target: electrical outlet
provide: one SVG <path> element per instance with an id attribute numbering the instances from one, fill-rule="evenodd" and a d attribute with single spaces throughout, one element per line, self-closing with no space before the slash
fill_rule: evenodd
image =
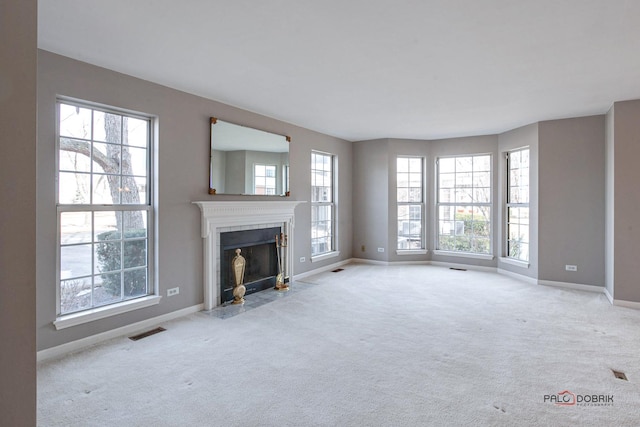
<path id="1" fill-rule="evenodd" d="M 302 263 L 306 262 L 306 257 L 300 257 L 300 262 Z"/>
<path id="2" fill-rule="evenodd" d="M 179 287 L 175 287 L 167 290 L 167 295 L 168 297 L 173 296 L 179 294 Z"/>
<path id="3" fill-rule="evenodd" d="M 365 252 L 365 245 L 361 245 L 361 251 L 364 252 Z"/>
<path id="4" fill-rule="evenodd" d="M 577 271 L 577 266 L 575 265 L 566 265 L 565 267 L 566 271 Z"/>
<path id="5" fill-rule="evenodd" d="M 379 251 L 377 252 L 383 253 L 384 252 L 384 248 L 381 247 L 377 249 Z"/>

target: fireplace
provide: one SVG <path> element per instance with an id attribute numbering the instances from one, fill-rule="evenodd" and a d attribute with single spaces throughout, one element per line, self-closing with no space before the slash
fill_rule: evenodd
<path id="1" fill-rule="evenodd" d="M 304 202 L 286 199 L 275 201 L 201 201 L 193 202 L 201 209 L 201 235 L 203 239 L 203 271 L 204 309 L 209 310 L 223 303 L 221 270 L 224 254 L 221 243 L 221 235 L 233 231 L 241 231 L 265 228 L 279 228 L 279 233 L 273 233 L 272 237 L 281 232 L 288 235 L 288 245 L 283 252 L 284 256 L 283 271 L 285 277 L 291 280 L 293 272 L 294 234 L 294 211 L 297 205 Z"/>
<path id="2" fill-rule="evenodd" d="M 220 247 L 221 251 L 220 270 L 220 286 L 221 304 L 233 300 L 233 290 L 235 283 L 232 265 L 232 261 L 236 254 L 236 249 L 241 249 L 241 254 L 246 260 L 244 282 L 246 290 L 246 295 L 274 287 L 278 270 L 278 261 L 275 244 L 275 236 L 281 233 L 281 227 L 271 227 L 249 230 L 225 232 L 220 233 Z"/>

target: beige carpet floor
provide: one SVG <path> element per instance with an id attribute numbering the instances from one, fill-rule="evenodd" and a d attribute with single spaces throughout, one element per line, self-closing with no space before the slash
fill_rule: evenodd
<path id="1" fill-rule="evenodd" d="M 640 422 L 640 311 L 610 305 L 603 295 L 527 284 L 506 276 L 476 271 L 457 271 L 435 266 L 391 266 L 349 265 L 340 273 L 328 272 L 305 279 L 307 289 L 225 319 L 199 313 L 160 325 L 168 330 L 135 342 L 123 337 L 38 365 L 38 426 L 537 426 L 639 426 Z M 560 406 L 548 400 L 566 390 L 574 394 L 578 404 Z M 628 382 L 615 378 L 611 370 L 626 372 Z M 595 405 L 591 403 L 596 395 L 611 401 Z"/>

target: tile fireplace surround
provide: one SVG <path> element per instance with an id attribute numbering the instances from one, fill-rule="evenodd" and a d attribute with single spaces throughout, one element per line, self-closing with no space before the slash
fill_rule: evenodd
<path id="1" fill-rule="evenodd" d="M 219 245 L 221 232 L 271 227 L 275 225 L 282 227 L 282 232 L 288 235 L 288 246 L 286 250 L 284 270 L 285 276 L 292 277 L 293 273 L 292 268 L 294 233 L 294 209 L 303 201 L 197 201 L 193 203 L 199 206 L 201 213 L 201 235 L 204 240 L 203 257 L 203 265 L 204 309 L 209 310 L 216 306 L 220 305 L 219 267 L 220 263 L 220 250 Z"/>

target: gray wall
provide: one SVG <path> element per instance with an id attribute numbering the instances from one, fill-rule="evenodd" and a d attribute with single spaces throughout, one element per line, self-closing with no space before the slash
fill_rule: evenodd
<path id="1" fill-rule="evenodd" d="M 0 346 L 0 424 L 7 426 L 36 426 L 36 345 L 35 322 L 36 289 L 35 284 L 36 222 L 36 91 L 37 1 L 31 0 L 10 2 L 5 0 L 0 8 L 0 65 L 0 127 L 2 131 L 0 162 L 0 289 Z"/>
<path id="2" fill-rule="evenodd" d="M 358 189 L 354 194 L 354 208 L 353 251 L 354 257 L 372 260 L 388 261 L 388 255 L 391 250 L 389 246 L 389 211 L 390 207 L 389 194 L 389 176 L 388 167 L 389 163 L 388 148 L 389 142 L 386 138 L 381 140 L 363 141 L 353 143 L 353 180 L 354 188 Z M 378 248 L 385 248 L 383 253 L 377 252 Z M 364 244 L 366 251 L 361 251 Z M 395 250 L 395 245 L 391 248 Z"/>
<path id="3" fill-rule="evenodd" d="M 538 174 L 539 167 L 538 150 L 538 124 L 534 123 L 499 135 L 498 140 L 500 154 L 498 160 L 498 209 L 496 209 L 498 215 L 497 240 L 501 245 L 501 251 L 495 253 L 498 257 L 498 268 L 534 278 L 538 277 Z M 503 261 L 501 257 L 506 257 L 506 211 L 504 207 L 506 202 L 506 191 L 508 179 L 506 160 L 504 154 L 511 150 L 521 148 L 526 146 L 530 148 L 530 200 L 529 204 L 530 218 L 530 240 L 529 244 L 530 256 L 528 268 L 513 265 Z"/>
<path id="4" fill-rule="evenodd" d="M 613 273 L 615 277 L 614 296 L 616 300 L 622 300 L 640 302 L 640 288 L 637 269 L 640 259 L 640 227 L 638 223 L 638 214 L 640 210 L 640 192 L 637 187 L 640 180 L 640 169 L 637 162 L 640 157 L 640 99 L 635 101 L 615 102 L 614 107 L 614 131 L 613 138 L 614 186 L 615 190 L 614 201 L 613 220 L 614 252 L 615 256 Z"/>
<path id="5" fill-rule="evenodd" d="M 44 349 L 198 304 L 203 302 L 203 279 L 202 240 L 200 236 L 200 211 L 192 202 L 198 200 L 277 200 L 267 196 L 208 196 L 210 139 L 210 116 L 290 136 L 291 182 L 291 199 L 309 202 L 311 193 L 310 161 L 312 149 L 335 153 L 339 162 L 338 221 L 340 257 L 310 264 L 310 203 L 300 204 L 296 210 L 295 262 L 302 256 L 307 257 L 307 263 L 293 262 L 295 275 L 351 257 L 352 220 L 351 187 L 352 144 L 348 142 L 229 106 L 44 51 L 38 51 L 38 154 L 37 218 L 39 226 L 37 238 L 37 327 L 38 349 Z M 157 279 L 161 296 L 168 288 L 180 286 L 180 294 L 171 298 L 163 297 L 159 305 L 57 331 L 51 323 L 56 317 L 56 218 L 55 195 L 55 105 L 57 95 L 66 96 L 158 116 L 158 132 L 156 188 L 157 224 Z"/>
<path id="6" fill-rule="evenodd" d="M 605 251 L 605 115 L 539 122 L 539 262 L 538 279 L 600 286 L 604 286 Z M 578 270 L 574 272 L 564 270 L 566 264 L 577 265 Z"/>

